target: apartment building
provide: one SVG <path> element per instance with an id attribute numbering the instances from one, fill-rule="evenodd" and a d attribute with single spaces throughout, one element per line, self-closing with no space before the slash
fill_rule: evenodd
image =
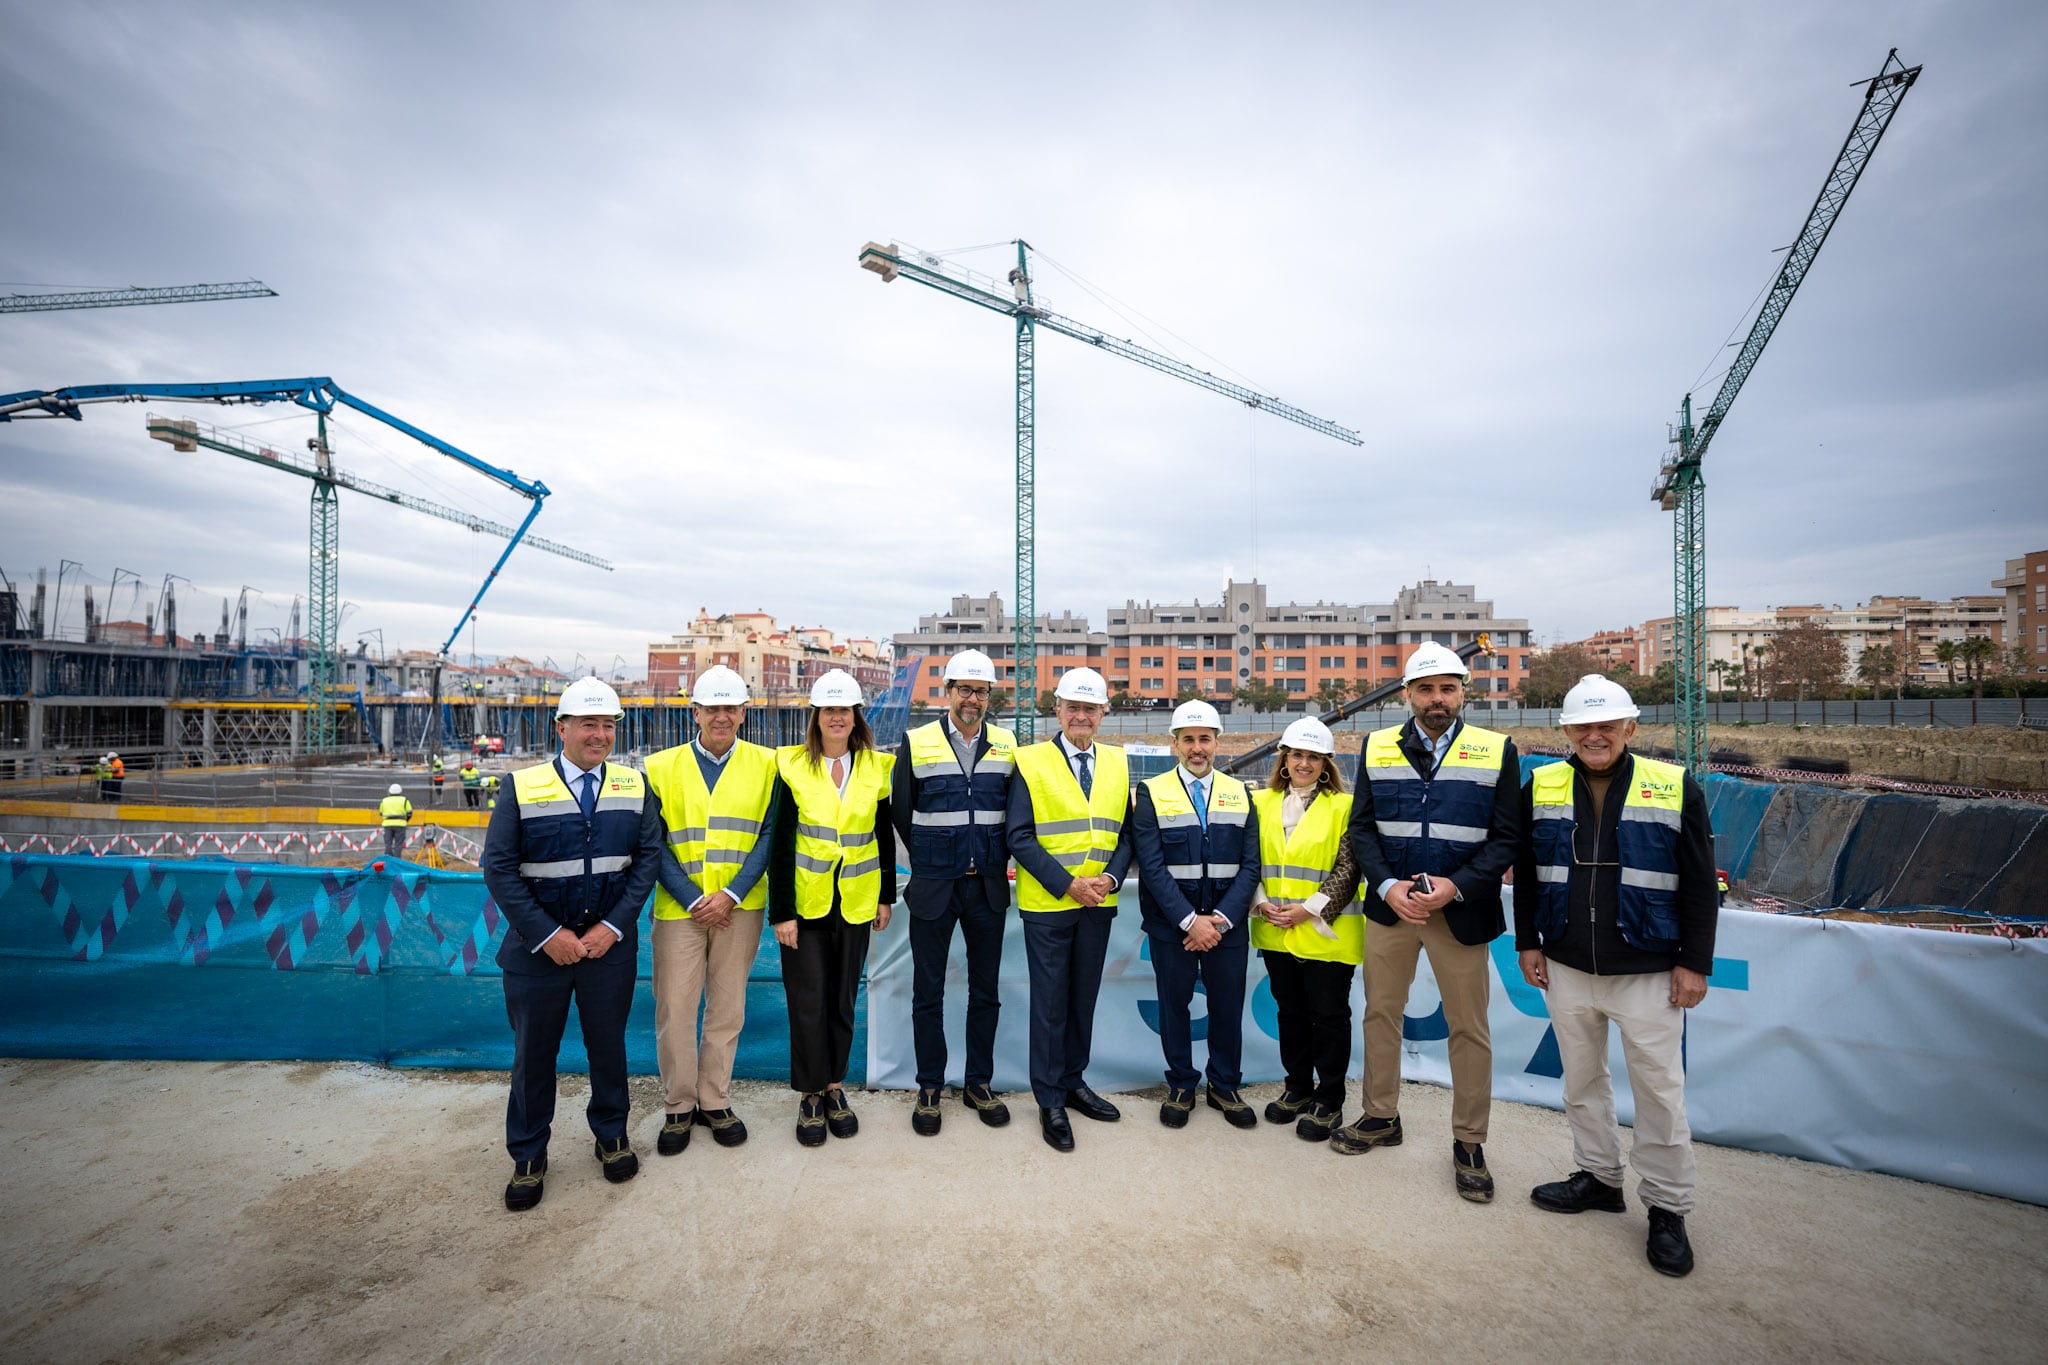
<path id="1" fill-rule="evenodd" d="M 2004 593 L 2003 638 L 2008 648 L 2018 646 L 2024 653 L 2027 671 L 2033 674 L 2048 674 L 2048 550 L 2040 550 L 2005 562 L 2005 574 L 1990 585 Z"/>
<path id="2" fill-rule="evenodd" d="M 921 616 L 916 630 L 892 635 L 891 642 L 897 657 L 925 656 L 912 699 L 936 705 L 943 697 L 943 671 L 950 655 L 972 648 L 989 655 L 996 665 L 999 688 L 1013 689 L 1016 669 L 1015 635 L 1016 617 L 1006 612 L 1000 593 L 953 596 L 945 612 Z M 1100 631 L 1090 631 L 1087 618 L 1065 610 L 1057 615 L 1047 612 L 1036 617 L 1036 652 L 1039 690 L 1050 689 L 1068 669 L 1085 666 L 1105 670 L 1108 637 Z"/>
<path id="3" fill-rule="evenodd" d="M 827 627 L 783 627 L 766 611 L 712 614 L 703 607 L 688 629 L 667 640 L 648 643 L 648 691 L 655 696 L 685 695 L 702 672 L 719 663 L 741 674 L 757 702 L 798 703 L 807 699 L 810 685 L 828 669 L 841 668 L 854 676 L 868 696 L 879 697 L 890 686 L 892 667 L 890 657 L 877 642 L 862 637 L 842 641 Z"/>

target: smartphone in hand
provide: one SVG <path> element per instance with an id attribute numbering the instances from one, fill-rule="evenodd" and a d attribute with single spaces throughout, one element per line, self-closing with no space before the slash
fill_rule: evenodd
<path id="1" fill-rule="evenodd" d="M 1423 895 L 1433 894 L 1434 889 L 1432 881 L 1427 873 L 1418 873 L 1412 878 L 1414 890 Z"/>

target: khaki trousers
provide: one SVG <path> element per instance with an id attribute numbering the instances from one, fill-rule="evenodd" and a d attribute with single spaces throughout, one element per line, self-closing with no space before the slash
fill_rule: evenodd
<path id="1" fill-rule="evenodd" d="M 1577 1165 L 1615 1188 L 1624 1185 L 1624 1169 L 1608 1060 L 1608 1021 L 1618 1024 L 1636 1113 L 1629 1160 L 1640 1180 L 1640 1195 L 1646 1203 L 1683 1216 L 1693 1211 L 1696 1169 L 1684 1099 L 1684 1010 L 1670 1003 L 1670 972 L 1607 976 L 1593 975 L 1550 961 L 1547 1002 L 1563 1068 L 1564 1096 Z"/>
<path id="2" fill-rule="evenodd" d="M 654 920 L 652 934 L 657 1057 L 668 1113 L 688 1113 L 697 1108 L 720 1110 L 730 1108 L 730 1089 L 737 1044 L 744 1020 L 748 980 L 761 938 L 763 911 L 734 910 L 727 928 L 706 931 L 692 918 Z M 699 999 L 704 1003 L 701 1049 L 698 1040 Z"/>
<path id="3" fill-rule="evenodd" d="M 1426 950 L 1440 992 L 1449 1033 L 1448 1050 L 1453 1082 L 1453 1138 L 1468 1144 L 1483 1144 L 1487 1136 L 1493 1080 L 1488 1012 L 1491 972 L 1487 946 L 1460 944 L 1440 915 L 1433 915 L 1421 926 L 1402 921 L 1392 926 L 1370 921 L 1366 932 L 1364 1044 L 1364 1113 L 1373 1118 L 1390 1119 L 1398 1116 L 1405 1007 L 1420 953 Z"/>

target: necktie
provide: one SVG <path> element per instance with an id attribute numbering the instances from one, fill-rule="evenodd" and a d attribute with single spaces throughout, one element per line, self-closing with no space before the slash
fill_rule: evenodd
<path id="1" fill-rule="evenodd" d="M 585 817 L 590 819 L 594 814 L 597 798 L 595 773 L 586 773 L 582 775 L 579 803 Z"/>
<path id="2" fill-rule="evenodd" d="M 1074 757 L 1079 766 L 1078 771 L 1078 781 L 1085 797 L 1092 796 L 1092 774 L 1090 762 L 1093 753 L 1087 752 L 1079 752 Z"/>
<path id="3" fill-rule="evenodd" d="M 1207 824 L 1206 784 L 1204 781 L 1198 780 L 1190 786 L 1190 792 L 1198 819 L 1205 829 Z"/>
<path id="4" fill-rule="evenodd" d="M 843 788 L 845 780 L 844 758 L 833 758 L 831 769 L 831 777 L 836 787 Z"/>

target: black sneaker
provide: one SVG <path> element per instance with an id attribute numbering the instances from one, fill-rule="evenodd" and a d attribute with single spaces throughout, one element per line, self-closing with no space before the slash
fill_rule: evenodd
<path id="1" fill-rule="evenodd" d="M 922 1136 L 936 1136 L 941 1131 L 942 1117 L 939 1106 L 941 1095 L 941 1089 L 920 1087 L 912 1115 L 912 1124 L 914 1132 Z"/>
<path id="2" fill-rule="evenodd" d="M 848 1105 L 843 1089 L 835 1086 L 824 1093 L 825 1112 L 830 1135 L 839 1138 L 850 1138 L 858 1132 L 858 1119 Z"/>
<path id="3" fill-rule="evenodd" d="M 706 1111 L 699 1108 L 695 1114 L 695 1121 L 712 1130 L 713 1140 L 722 1147 L 735 1147 L 745 1142 L 748 1135 L 747 1127 L 730 1108 Z"/>
<path id="4" fill-rule="evenodd" d="M 1647 1257 L 1654 1269 L 1667 1276 L 1682 1277 L 1690 1273 L 1694 1265 L 1694 1259 L 1685 1227 L 1685 1216 L 1654 1206 L 1650 1206 Z"/>
<path id="5" fill-rule="evenodd" d="M 1282 1094 L 1266 1106 L 1263 1114 L 1266 1121 L 1278 1124 L 1293 1122 L 1312 1105 L 1313 1099 L 1311 1094 L 1297 1092 L 1289 1088 L 1283 1088 Z"/>
<path id="6" fill-rule="evenodd" d="M 1209 1106 L 1222 1112 L 1226 1120 L 1231 1126 L 1241 1129 L 1255 1128 L 1258 1123 L 1258 1116 L 1234 1089 L 1220 1088 L 1212 1082 L 1206 1085 L 1206 1101 Z"/>
<path id="7" fill-rule="evenodd" d="M 1626 1212 L 1623 1189 L 1609 1185 L 1584 1170 L 1578 1170 L 1565 1180 L 1536 1186 L 1531 1192 L 1531 1201 L 1548 1211 L 1573 1215 L 1588 1210 L 1615 1212 Z"/>
<path id="8" fill-rule="evenodd" d="M 1454 1140 L 1453 1146 L 1455 1187 L 1458 1194 L 1471 1202 L 1489 1203 L 1493 1200 L 1495 1191 L 1494 1183 L 1486 1164 L 1482 1144 L 1467 1145 Z"/>
<path id="9" fill-rule="evenodd" d="M 962 1101 L 974 1110 L 986 1126 L 999 1127 L 1009 1123 L 1010 1112 L 1007 1106 L 999 1097 L 995 1096 L 986 1084 L 963 1086 L 960 1093 Z"/>
<path id="10" fill-rule="evenodd" d="M 600 1161 L 606 1180 L 612 1183 L 623 1183 L 634 1178 L 638 1170 L 638 1160 L 631 1148 L 628 1139 L 622 1136 L 609 1144 L 599 1138 L 594 1144 L 596 1158 Z"/>
<path id="11" fill-rule="evenodd" d="M 1170 1087 L 1159 1112 L 1160 1122 L 1165 1126 L 1176 1129 L 1184 1128 L 1188 1123 L 1194 1103 L 1194 1091 L 1190 1089 L 1183 1090 Z"/>
<path id="12" fill-rule="evenodd" d="M 1402 1143 L 1402 1131 L 1399 1118 L 1383 1119 L 1362 1115 L 1354 1123 L 1334 1130 L 1329 1137 L 1329 1148 L 1343 1154 L 1362 1154 L 1376 1147 L 1393 1147 Z"/>
<path id="13" fill-rule="evenodd" d="M 1295 1130 L 1297 1136 L 1305 1141 L 1318 1142 L 1328 1141 L 1341 1119 L 1341 1109 L 1313 1102 L 1298 1118 Z"/>
<path id="14" fill-rule="evenodd" d="M 516 1163 L 514 1173 L 504 1192 L 504 1203 L 507 1210 L 516 1212 L 531 1209 L 541 1202 L 544 1191 L 544 1175 L 547 1163 L 543 1157 L 530 1162 Z"/>
<path id="15" fill-rule="evenodd" d="M 806 1095 L 801 1098 L 796 1128 L 796 1135 L 801 1145 L 814 1147 L 824 1144 L 827 1134 L 827 1127 L 823 1099 L 815 1095 Z"/>
<path id="16" fill-rule="evenodd" d="M 657 1140 L 657 1153 L 664 1156 L 680 1154 L 687 1148 L 691 1134 L 695 1113 L 694 1109 L 689 1113 L 667 1113 Z"/>

